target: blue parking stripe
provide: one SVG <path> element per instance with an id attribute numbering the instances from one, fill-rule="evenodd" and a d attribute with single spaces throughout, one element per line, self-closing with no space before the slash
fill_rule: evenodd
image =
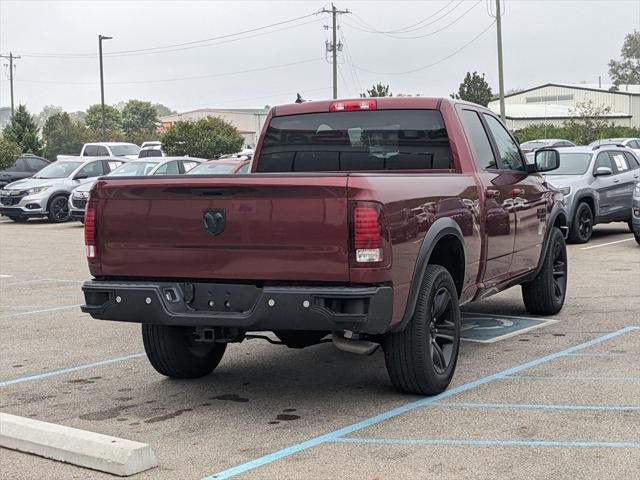
<path id="1" fill-rule="evenodd" d="M 528 380 L 551 381 L 636 381 L 634 382 L 640 381 L 640 377 L 607 376 L 551 376 L 517 375 L 504 376 L 502 380 L 507 380 L 511 379 L 518 380 Z"/>
<path id="2" fill-rule="evenodd" d="M 14 379 L 0 382 L 0 388 L 21 383 L 39 380 L 51 377 L 74 372 L 86 369 L 108 365 L 138 358 L 145 356 L 145 352 L 136 354 L 125 356 L 77 366 L 30 376 L 21 377 Z"/>
<path id="3" fill-rule="evenodd" d="M 387 445 L 429 445 L 440 446 L 444 445 L 449 446 L 516 446 L 539 447 L 575 447 L 626 448 L 636 449 L 640 448 L 640 443 L 628 442 L 610 442 L 588 441 L 534 441 L 512 440 L 489 440 L 467 439 L 389 439 L 367 438 L 341 438 L 335 439 L 332 443 L 368 444 Z"/>
<path id="4" fill-rule="evenodd" d="M 225 479 L 230 478 L 253 469 L 269 464 L 275 461 L 327 442 L 331 442 L 339 438 L 384 421 L 420 407 L 435 403 L 442 399 L 461 393 L 509 375 L 514 374 L 529 368 L 537 366 L 566 355 L 589 347 L 632 331 L 639 330 L 638 326 L 630 326 L 558 352 L 542 357 L 451 389 L 440 394 L 415 401 L 353 424 L 266 455 L 207 477 L 202 480 Z"/>
<path id="5" fill-rule="evenodd" d="M 578 353 L 572 353 L 567 355 L 569 356 L 592 357 L 613 357 L 636 356 L 640 356 L 640 353 L 630 352 L 582 352 Z"/>
<path id="6" fill-rule="evenodd" d="M 535 409 L 550 410 L 603 411 L 640 411 L 640 406 L 623 406 L 589 405 L 574 405 L 552 404 L 515 404 L 493 403 L 478 403 L 456 402 L 447 402 L 445 403 L 436 403 L 431 405 L 434 407 L 459 408 L 499 409 Z"/>

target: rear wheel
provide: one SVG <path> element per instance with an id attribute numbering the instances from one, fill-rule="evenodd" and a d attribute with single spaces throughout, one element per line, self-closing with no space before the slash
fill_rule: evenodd
<path id="1" fill-rule="evenodd" d="M 569 236 L 570 243 L 575 243 L 580 244 L 588 242 L 592 236 L 593 228 L 593 213 L 590 206 L 587 203 L 583 202 L 578 205 Z"/>
<path id="2" fill-rule="evenodd" d="M 325 331 L 305 331 L 283 330 L 275 331 L 273 332 L 288 348 L 303 348 L 317 344 L 321 340 L 329 333 Z"/>
<path id="3" fill-rule="evenodd" d="M 50 200 L 48 209 L 49 211 L 48 218 L 50 222 L 57 223 L 62 223 L 68 221 L 70 218 L 68 199 L 65 195 L 59 195 Z"/>
<path id="4" fill-rule="evenodd" d="M 460 313 L 456 288 L 450 273 L 444 267 L 437 265 L 428 265 L 421 287 L 414 315 L 409 323 L 403 331 L 385 334 L 383 346 L 387 370 L 394 387 L 403 392 L 422 395 L 434 395 L 446 390 L 454 374 L 458 356 L 460 337 Z"/>
<path id="5" fill-rule="evenodd" d="M 143 342 L 147 356 L 154 369 L 163 375 L 175 378 L 197 378 L 210 374 L 220 362 L 226 349 L 226 343 L 204 342 L 195 342 L 194 328 L 162 325 L 142 324 L 142 330 Z"/>
<path id="6" fill-rule="evenodd" d="M 564 303 L 566 292 L 568 267 L 565 241 L 561 231 L 557 228 L 553 228 L 544 260 L 542 268 L 532 281 L 522 284 L 522 296 L 527 311 L 534 314 L 551 315 L 560 311 Z"/>

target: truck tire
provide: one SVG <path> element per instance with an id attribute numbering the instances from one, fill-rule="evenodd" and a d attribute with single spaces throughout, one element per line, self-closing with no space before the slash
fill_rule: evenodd
<path id="1" fill-rule="evenodd" d="M 541 269 L 532 281 L 522 284 L 522 296 L 527 311 L 533 314 L 546 315 L 552 315 L 558 313 L 563 306 L 566 293 L 568 267 L 565 241 L 562 233 L 559 229 L 554 227 L 550 235 L 549 243 Z"/>
<path id="2" fill-rule="evenodd" d="M 444 267 L 437 265 L 428 265 L 421 286 L 414 315 L 409 323 L 403 331 L 389 333 L 385 335 L 383 345 L 386 367 L 392 383 L 399 391 L 421 395 L 434 395 L 446 390 L 454 374 L 459 350 L 461 321 L 457 291 L 451 275 Z"/>
<path id="3" fill-rule="evenodd" d="M 194 342 L 193 328 L 161 325 L 142 324 L 142 334 L 145 351 L 150 362 L 154 369 L 163 375 L 174 378 L 198 378 L 210 374 L 217 366 L 221 360 L 226 348 L 226 343 L 204 342 Z"/>
<path id="4" fill-rule="evenodd" d="M 585 202 L 581 202 L 576 210 L 568 239 L 569 243 L 582 244 L 588 242 L 592 236 L 594 219 L 593 217 L 593 213 L 590 206 Z"/>
<path id="5" fill-rule="evenodd" d="M 277 331 L 274 331 L 274 333 L 286 347 L 298 349 L 308 347 L 316 344 L 326 336 L 329 333 L 325 331 L 306 331 L 284 330 Z"/>
<path id="6" fill-rule="evenodd" d="M 48 220 L 52 223 L 62 223 L 67 222 L 70 218 L 69 208 L 68 201 L 68 197 L 64 195 L 56 195 L 49 201 L 48 208 L 49 211 L 48 216 Z"/>

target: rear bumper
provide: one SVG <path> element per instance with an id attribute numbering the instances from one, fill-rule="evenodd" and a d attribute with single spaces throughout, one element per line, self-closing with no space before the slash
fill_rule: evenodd
<path id="1" fill-rule="evenodd" d="M 360 333 L 381 334 L 388 331 L 392 316 L 393 294 L 391 286 L 351 287 L 259 286 L 244 284 L 164 282 L 141 282 L 87 281 L 82 286 L 86 303 L 81 307 L 82 311 L 97 319 L 153 324 L 186 326 L 227 327 L 250 331 L 273 330 L 348 330 Z"/>

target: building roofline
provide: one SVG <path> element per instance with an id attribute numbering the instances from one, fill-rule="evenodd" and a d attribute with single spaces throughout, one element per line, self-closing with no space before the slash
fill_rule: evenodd
<path id="1" fill-rule="evenodd" d="M 556 87 L 573 89 L 587 91 L 591 91 L 595 92 L 604 93 L 620 94 L 632 96 L 640 96 L 640 93 L 619 91 L 613 91 L 602 89 L 587 87 L 582 87 L 578 84 L 574 85 L 568 84 L 554 83 L 552 82 L 541 85 L 533 87 L 509 94 L 503 98 L 507 98 L 540 89 L 542 88 L 551 86 Z M 491 101 L 496 101 L 500 99 L 495 99 Z"/>

